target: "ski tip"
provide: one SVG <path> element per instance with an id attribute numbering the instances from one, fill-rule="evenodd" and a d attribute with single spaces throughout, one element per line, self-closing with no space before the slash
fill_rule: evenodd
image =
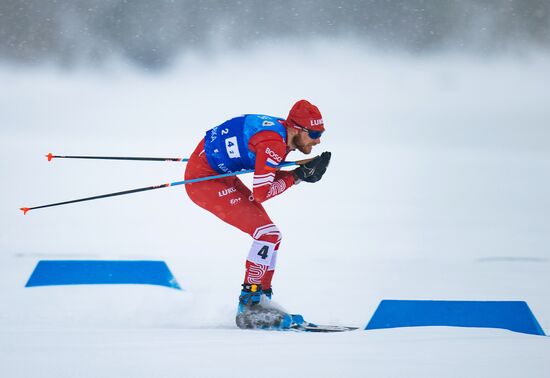
<path id="1" fill-rule="evenodd" d="M 19 209 L 24 212 L 23 213 L 25 216 L 26 214 L 30 209 L 31 208 L 29 208 L 24 207 Z"/>
<path id="2" fill-rule="evenodd" d="M 53 159 L 54 155 L 52 153 L 48 153 L 48 155 L 45 155 L 47 158 L 49 162 Z"/>

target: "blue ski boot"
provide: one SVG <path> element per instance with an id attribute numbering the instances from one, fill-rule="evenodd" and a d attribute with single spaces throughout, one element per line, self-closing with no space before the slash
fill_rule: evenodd
<path id="1" fill-rule="evenodd" d="M 243 284 L 241 293 L 239 297 L 238 313 L 242 313 L 247 309 L 257 305 L 261 302 L 261 298 L 263 291 L 260 284 Z"/>
<path id="2" fill-rule="evenodd" d="M 239 304 L 236 319 L 236 323 L 239 328 L 246 329 L 274 329 L 289 328 L 292 322 L 292 317 L 283 311 L 270 305 L 270 301 L 272 296 L 272 289 L 262 290 L 261 285 L 253 284 L 244 284 L 239 299 Z"/>

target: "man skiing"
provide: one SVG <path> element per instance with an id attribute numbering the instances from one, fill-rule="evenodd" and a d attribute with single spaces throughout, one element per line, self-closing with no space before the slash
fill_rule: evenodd
<path id="1" fill-rule="evenodd" d="M 253 240 L 246 262 L 246 271 L 239 301 L 236 323 L 241 328 L 287 328 L 292 326 L 292 316 L 269 305 L 272 294 L 271 283 L 276 265 L 277 255 L 281 241 L 281 233 L 262 206 L 263 202 L 280 194 L 292 186 L 302 181 L 313 183 L 321 179 L 329 164 L 331 153 L 326 151 L 292 171 L 279 170 L 277 166 L 284 161 L 288 153 L 296 149 L 305 154 L 311 153 L 313 147 L 318 144 L 325 129 L 322 117 L 318 108 L 305 100 L 300 100 L 293 105 L 286 119 L 263 115 L 249 114 L 233 118 L 207 131 L 204 139 L 200 142 L 188 161 L 184 180 L 254 169 L 252 192 L 236 175 L 186 185 L 186 190 L 192 201 L 221 219 L 251 236 Z"/>

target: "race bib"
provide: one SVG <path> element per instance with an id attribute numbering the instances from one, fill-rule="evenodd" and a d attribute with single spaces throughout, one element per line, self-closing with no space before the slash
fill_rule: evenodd
<path id="1" fill-rule="evenodd" d="M 230 159 L 231 158 L 240 158 L 240 154 L 237 141 L 237 137 L 235 136 L 225 139 L 225 144 L 227 153 Z"/>

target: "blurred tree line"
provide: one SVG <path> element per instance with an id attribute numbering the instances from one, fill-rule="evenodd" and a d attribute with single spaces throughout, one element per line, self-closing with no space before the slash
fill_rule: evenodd
<path id="1" fill-rule="evenodd" d="M 443 50 L 456 50 L 472 53 L 493 53 L 534 48 L 548 50 L 550 46 L 550 0 L 325 0 L 282 0 L 276 1 L 244 0 L 236 1 L 212 0 L 0 0 L 0 60 L 29 63 L 51 61 L 64 65 L 97 64 L 113 56 L 121 56 L 131 61 L 150 68 L 160 68 L 170 63 L 177 55 L 191 50 L 214 51 L 224 47 L 241 48 L 259 45 L 266 41 L 323 38 L 335 39 L 350 38 L 387 50 L 404 50 L 414 53 L 423 53 Z"/>

